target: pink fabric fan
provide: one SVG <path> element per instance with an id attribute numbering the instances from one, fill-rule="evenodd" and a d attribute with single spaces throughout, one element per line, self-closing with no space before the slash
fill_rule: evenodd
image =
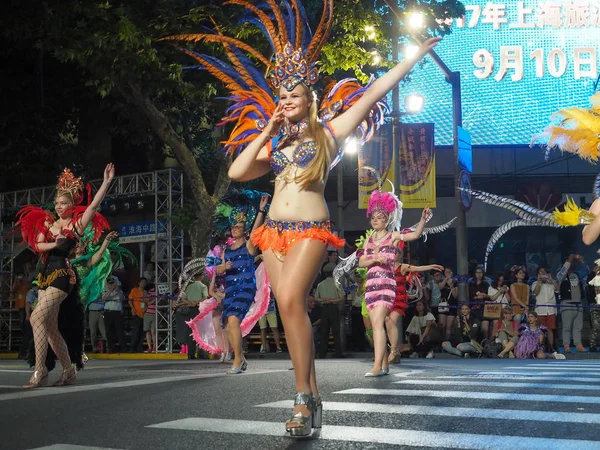
<path id="1" fill-rule="evenodd" d="M 242 336 L 247 336 L 254 327 L 258 321 L 267 311 L 270 297 L 270 286 L 264 265 L 262 262 L 257 268 L 255 272 L 257 290 L 254 301 L 248 312 L 241 323 Z"/>
<path id="2" fill-rule="evenodd" d="M 199 304 L 199 314 L 191 320 L 185 323 L 192 329 L 192 336 L 199 347 L 208 352 L 214 354 L 220 354 L 226 351 L 214 327 L 213 320 L 212 311 L 218 307 L 218 303 L 216 299 L 211 297 Z M 253 304 L 241 323 L 242 336 L 249 334 L 259 320 L 267 312 L 270 295 L 270 287 L 264 266 L 262 262 L 255 271 L 257 290 Z"/>
<path id="3" fill-rule="evenodd" d="M 185 323 L 191 328 L 193 338 L 201 349 L 213 354 L 219 354 L 224 352 L 223 343 L 217 338 L 217 334 L 213 322 L 212 311 L 218 307 L 218 301 L 213 297 L 212 297 L 199 304 L 199 314 L 191 320 Z"/>

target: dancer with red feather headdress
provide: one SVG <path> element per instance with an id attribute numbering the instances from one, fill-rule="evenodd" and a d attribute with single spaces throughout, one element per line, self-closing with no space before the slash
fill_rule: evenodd
<path id="1" fill-rule="evenodd" d="M 63 371 L 55 386 L 60 386 L 74 383 L 76 378 L 76 364 L 81 364 L 81 331 L 75 330 L 72 334 L 79 336 L 78 343 L 68 346 L 63 335 L 59 330 L 59 310 L 67 309 L 74 315 L 82 315 L 82 306 L 76 295 L 70 296 L 72 292 L 76 292 L 77 276 L 71 265 L 70 260 L 74 255 L 76 246 L 90 224 L 92 239 L 98 240 L 103 230 L 108 228 L 108 222 L 96 211 L 107 192 L 115 173 L 114 166 L 110 163 L 105 167 L 103 183 L 89 206 L 80 206 L 84 199 L 84 186 L 81 178 L 75 177 L 70 170 L 65 169 L 60 177 L 56 190 L 54 208 L 56 215 L 51 211 L 29 205 L 22 208 L 19 212 L 17 225 L 20 229 L 23 239 L 40 257 L 40 269 L 35 282 L 39 287 L 38 300 L 30 320 L 34 335 L 35 357 L 35 371 L 29 382 L 23 387 L 34 388 L 47 384 L 48 380 L 48 371 L 46 367 L 46 358 L 49 344 L 61 363 Z M 75 329 L 78 319 L 72 324 Z M 68 304 L 61 308 L 63 302 Z"/>

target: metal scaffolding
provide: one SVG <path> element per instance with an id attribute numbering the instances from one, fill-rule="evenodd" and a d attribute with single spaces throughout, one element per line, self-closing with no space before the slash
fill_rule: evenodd
<path id="1" fill-rule="evenodd" d="M 174 290 L 184 265 L 184 231 L 172 223 L 170 219 L 176 206 L 183 206 L 183 175 L 175 169 L 166 169 L 157 171 L 116 177 L 106 196 L 109 199 L 125 198 L 142 195 L 154 195 L 155 201 L 154 219 L 155 225 L 155 257 L 157 293 L 163 294 L 157 303 L 156 330 L 159 344 L 156 351 L 172 352 L 174 339 L 174 316 L 171 306 L 170 295 Z M 51 186 L 11 192 L 0 193 L 0 216 L 4 218 L 0 225 L 0 351 L 14 351 L 15 343 L 13 336 L 18 320 L 17 312 L 8 300 L 14 274 L 14 259 L 25 247 L 14 242 L 16 234 L 10 232 L 15 226 L 4 223 L 7 217 L 12 216 L 16 210 L 25 205 L 43 206 L 54 201 L 55 193 L 55 186 Z M 96 192 L 103 180 L 96 180 L 89 182 Z"/>
<path id="2" fill-rule="evenodd" d="M 173 312 L 171 298 L 164 295 L 174 293 L 179 277 L 183 273 L 184 263 L 184 231 L 173 223 L 171 219 L 175 208 L 183 206 L 183 175 L 171 169 L 155 173 L 155 221 L 156 225 L 155 242 L 155 270 L 157 293 L 155 332 L 156 340 L 155 351 L 171 353 L 175 342 L 173 333 L 175 316 Z"/>

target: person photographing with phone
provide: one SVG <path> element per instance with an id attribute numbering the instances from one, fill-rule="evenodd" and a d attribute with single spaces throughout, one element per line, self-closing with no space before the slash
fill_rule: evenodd
<path id="1" fill-rule="evenodd" d="M 544 267 L 537 268 L 537 280 L 532 284 L 531 289 L 535 297 L 535 311 L 538 315 L 540 325 L 547 328 L 548 339 L 550 350 L 553 352 L 555 348 L 554 341 L 554 331 L 556 327 L 557 306 L 555 293 L 561 292 L 559 284 Z"/>

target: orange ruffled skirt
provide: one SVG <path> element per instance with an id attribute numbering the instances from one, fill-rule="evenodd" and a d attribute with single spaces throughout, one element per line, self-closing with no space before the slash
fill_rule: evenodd
<path id="1" fill-rule="evenodd" d="M 300 240 L 309 239 L 318 240 L 328 245 L 338 248 L 345 246 L 345 240 L 338 237 L 331 230 L 332 226 L 330 221 L 305 222 L 303 221 L 279 221 L 267 217 L 266 222 L 251 233 L 251 237 L 252 243 L 263 251 L 269 249 L 285 255 L 294 244 Z"/>

